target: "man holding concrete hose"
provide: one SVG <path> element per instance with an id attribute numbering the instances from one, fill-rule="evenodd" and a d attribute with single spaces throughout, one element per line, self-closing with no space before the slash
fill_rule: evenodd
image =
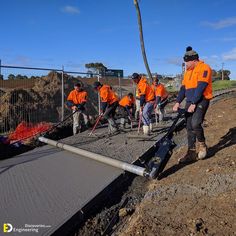
<path id="1" fill-rule="evenodd" d="M 67 105 L 72 109 L 73 113 L 73 133 L 74 135 L 81 131 L 81 122 L 80 118 L 82 114 L 84 121 L 86 127 L 88 124 L 88 118 L 86 112 L 85 105 L 87 101 L 87 92 L 84 90 L 83 89 L 81 84 L 80 83 L 76 83 L 74 86 L 74 90 L 72 90 L 69 94 L 67 98 Z"/>
<path id="2" fill-rule="evenodd" d="M 212 97 L 212 71 L 210 67 L 202 61 L 199 60 L 198 53 L 191 48 L 193 47 L 187 47 L 186 52 L 183 59 L 184 59 L 186 65 L 186 69 L 182 83 L 182 85 L 177 98 L 176 103 L 173 108 L 174 112 L 178 110 L 182 101 L 186 98 L 186 122 L 188 145 L 188 149 L 187 154 L 179 159 L 179 163 L 186 163 L 198 160 L 204 159 L 207 154 L 207 147 L 205 143 L 205 139 L 204 132 L 202 125 L 205 115 L 209 105 L 210 100 Z M 196 140 L 198 141 L 199 145 L 198 155 L 196 152 Z"/>
<path id="3" fill-rule="evenodd" d="M 140 98 L 140 118 L 142 115 L 143 129 L 144 135 L 149 135 L 152 130 L 152 124 L 151 117 L 154 106 L 155 101 L 155 97 L 154 92 L 150 85 L 148 83 L 146 79 L 147 78 L 142 77 L 137 73 L 133 73 L 132 77 L 133 81 L 137 84 L 138 91 L 138 95 Z"/>
<path id="4" fill-rule="evenodd" d="M 104 84 L 104 85 L 97 81 L 93 84 L 94 89 L 99 92 L 101 100 L 101 107 L 103 116 L 108 122 L 108 128 L 110 133 L 114 133 L 118 131 L 117 125 L 114 119 L 116 109 L 119 103 L 119 98 L 109 85 Z"/>

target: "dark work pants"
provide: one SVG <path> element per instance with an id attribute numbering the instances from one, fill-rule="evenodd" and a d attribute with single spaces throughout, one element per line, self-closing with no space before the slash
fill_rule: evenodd
<path id="1" fill-rule="evenodd" d="M 196 139 L 200 142 L 205 142 L 204 130 L 203 129 L 202 124 L 207 110 L 209 106 L 209 100 L 203 99 L 198 103 L 197 104 L 194 113 L 186 113 L 186 122 L 187 134 L 188 144 L 188 148 L 191 149 L 195 148 Z M 191 104 L 190 103 L 186 103 L 186 111 Z"/>
<path id="2" fill-rule="evenodd" d="M 114 118 L 116 109 L 118 105 L 118 102 L 116 102 L 112 103 L 110 106 L 109 104 L 105 111 L 104 116 L 105 119 Z"/>

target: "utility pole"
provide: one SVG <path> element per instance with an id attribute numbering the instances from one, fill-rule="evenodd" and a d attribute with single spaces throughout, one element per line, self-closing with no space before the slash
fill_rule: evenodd
<path id="1" fill-rule="evenodd" d="M 185 70 L 185 63 L 183 61 L 182 66 L 182 79 L 183 81 Z"/>
<path id="2" fill-rule="evenodd" d="M 224 63 L 222 63 L 222 80 L 224 80 Z"/>
<path id="3" fill-rule="evenodd" d="M 62 64 L 61 82 L 61 108 L 62 106 L 61 115 L 61 121 L 65 120 L 64 119 L 64 67 Z"/>
<path id="4" fill-rule="evenodd" d="M 146 55 L 144 42 L 142 26 L 142 22 L 140 10 L 138 2 L 138 0 L 133 0 L 134 2 L 135 7 L 136 9 L 138 20 L 139 32 L 141 47 L 144 63 L 149 77 L 150 82 L 154 81 L 153 80 L 152 76 L 148 63 Z"/>

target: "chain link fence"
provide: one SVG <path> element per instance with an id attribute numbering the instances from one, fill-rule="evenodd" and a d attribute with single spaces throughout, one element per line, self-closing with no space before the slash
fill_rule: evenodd
<path id="1" fill-rule="evenodd" d="M 71 110 L 67 108 L 65 104 L 68 94 L 74 87 L 74 83 L 81 82 L 88 93 L 88 99 L 87 108 L 89 116 L 94 116 L 98 114 L 100 101 L 98 94 L 93 90 L 92 85 L 95 81 L 99 81 L 103 84 L 109 84 L 120 98 L 130 92 L 135 93 L 135 86 L 130 78 L 111 77 L 102 77 L 98 74 L 93 74 L 94 78 L 89 78 L 87 73 L 71 71 L 65 71 L 62 66 L 62 69 L 50 68 L 36 68 L 28 67 L 8 66 L 0 64 L 0 134 L 8 134 L 15 130 L 18 125 L 22 122 L 26 122 L 33 125 L 42 122 L 56 123 L 62 121 L 67 115 L 71 114 Z"/>

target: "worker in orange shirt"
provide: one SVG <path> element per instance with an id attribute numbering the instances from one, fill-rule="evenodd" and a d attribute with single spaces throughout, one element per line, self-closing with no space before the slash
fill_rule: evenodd
<path id="1" fill-rule="evenodd" d="M 143 129 L 143 131 L 145 135 L 149 135 L 152 130 L 152 124 L 151 115 L 154 107 L 155 99 L 154 91 L 148 83 L 145 77 L 143 77 L 137 73 L 133 73 L 132 77 L 133 81 L 137 84 L 138 91 L 138 95 L 140 98 L 140 111 L 142 115 Z"/>
<path id="2" fill-rule="evenodd" d="M 119 103 L 119 98 L 109 85 L 104 84 L 104 85 L 97 81 L 93 84 L 94 89 L 99 92 L 101 100 L 101 108 L 103 117 L 108 121 L 108 128 L 110 133 L 114 133 L 118 131 L 118 128 L 114 118 L 116 109 Z"/>
<path id="3" fill-rule="evenodd" d="M 159 122 L 163 121 L 164 117 L 165 109 L 164 109 L 168 102 L 168 93 L 165 88 L 163 84 L 161 84 L 157 76 L 154 80 L 152 87 L 153 91 L 154 89 L 155 97 L 155 106 L 154 104 L 155 111 L 158 115 L 159 113 Z"/>
<path id="4" fill-rule="evenodd" d="M 120 111 L 122 117 L 120 121 L 120 126 L 123 130 L 125 127 L 127 117 L 130 122 L 131 120 L 134 115 L 134 106 L 135 102 L 134 95 L 131 93 L 129 93 L 129 94 L 125 96 L 119 101 L 119 105 Z"/>
<path id="5" fill-rule="evenodd" d="M 178 110 L 183 99 L 186 98 L 186 123 L 188 143 L 188 150 L 186 155 L 179 159 L 179 163 L 185 163 L 202 159 L 206 158 L 207 152 L 207 147 L 205 141 L 204 131 L 202 125 L 203 121 L 209 105 L 210 101 L 213 97 L 212 92 L 212 71 L 210 66 L 199 60 L 198 53 L 191 48 L 193 47 L 187 47 L 186 52 L 184 56 L 184 60 L 186 65 L 186 69 L 180 90 L 176 99 L 176 103 L 173 108 L 174 112 Z M 199 143 L 199 147 L 198 154 L 196 152 L 196 139 Z"/>
<path id="6" fill-rule="evenodd" d="M 73 113 L 73 133 L 74 135 L 81 131 L 82 127 L 81 126 L 81 114 L 83 117 L 85 126 L 89 125 L 88 124 L 88 119 L 85 106 L 87 101 L 87 92 L 84 90 L 83 89 L 81 84 L 80 83 L 76 83 L 74 86 L 74 90 L 72 90 L 69 94 L 67 98 L 67 105 L 72 109 Z"/>

